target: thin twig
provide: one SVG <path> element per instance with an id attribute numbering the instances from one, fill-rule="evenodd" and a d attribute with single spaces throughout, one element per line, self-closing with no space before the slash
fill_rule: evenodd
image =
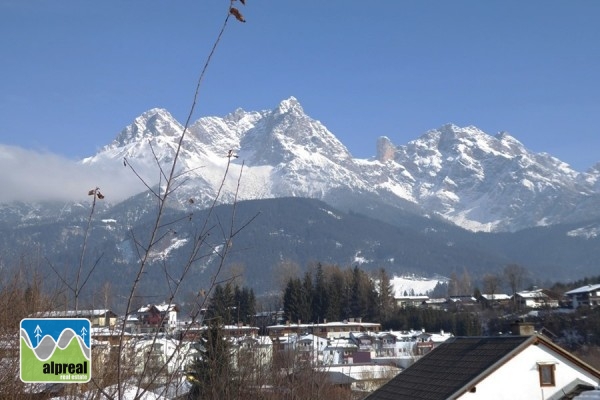
<path id="1" fill-rule="evenodd" d="M 122 346 L 124 342 L 125 323 L 131 311 L 133 296 L 138 286 L 147 264 L 149 260 L 151 249 L 156 242 L 155 239 L 158 232 L 166 205 L 166 201 L 171 193 L 171 187 L 174 183 L 175 172 L 177 168 L 177 164 L 184 140 L 193 114 L 197 103 L 200 87 L 214 53 L 221 39 L 231 15 L 229 11 L 234 0 L 231 0 L 227 15 L 199 76 L 191 107 L 181 135 L 180 136 L 172 163 L 170 171 L 165 181 L 165 185 L 164 194 L 161 194 L 161 186 L 159 183 L 158 207 L 156 219 L 148 241 L 149 244 L 140 261 L 140 265 L 130 291 L 130 295 L 127 300 L 125 316 L 123 322 L 119 342 Z M 122 357 L 120 355 L 117 361 L 117 376 L 119 377 L 118 392 L 119 399 L 122 395 L 122 383 L 120 378 L 122 370 Z M 146 361 L 143 366 L 142 376 L 147 366 Z M 161 178 L 165 175 L 160 164 Z M 142 389 L 142 394 L 146 391 Z"/>

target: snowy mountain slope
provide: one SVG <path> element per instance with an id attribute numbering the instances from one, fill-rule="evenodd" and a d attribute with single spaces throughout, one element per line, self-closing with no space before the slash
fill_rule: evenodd
<path id="1" fill-rule="evenodd" d="M 341 142 L 319 122 L 307 117 L 296 99 L 291 98 L 281 102 L 274 111 L 248 112 L 239 109 L 223 118 L 213 117 L 202 118 L 191 125 L 183 144 L 176 174 L 187 180 L 176 194 L 184 202 L 190 198 L 196 198 L 198 207 L 206 206 L 215 197 L 229 159 L 231 163 L 221 202 L 227 202 L 233 200 L 241 172 L 238 200 L 289 196 L 323 198 L 331 189 L 342 187 L 354 190 L 368 190 L 369 184 L 360 176 L 356 163 Z M 150 182 L 157 173 L 156 159 L 164 169 L 170 165 L 183 128 L 165 109 L 152 109 L 136 119 L 132 125 L 124 129 L 114 142 L 104 148 L 97 154 L 81 161 L 87 165 L 127 161 Z M 238 157 L 227 158 L 230 150 Z M 156 178 L 152 183 L 157 184 Z"/>
<path id="2" fill-rule="evenodd" d="M 386 154 L 419 184 L 413 186 L 413 196 L 427 209 L 440 214 L 459 225 L 472 230 L 513 230 L 533 226 L 563 222 L 567 218 L 585 217 L 577 214 L 576 205 L 581 201 L 595 194 L 594 187 L 579 180 L 580 174 L 561 161 L 547 154 L 530 152 L 518 141 L 506 133 L 491 136 L 474 127 L 461 128 L 450 124 L 429 132 L 417 139 Z"/>
<path id="3" fill-rule="evenodd" d="M 153 249 L 145 290 L 151 292 L 162 278 L 162 267 L 176 268 L 184 265 L 194 238 L 219 190 L 225 171 L 229 171 L 211 225 L 218 228 L 226 221 L 232 221 L 232 199 L 249 200 L 237 203 L 235 229 L 253 220 L 236 238 L 226 263 L 247 268 L 247 282 L 262 290 L 273 290 L 279 264 L 290 261 L 304 267 L 316 261 L 344 266 L 360 264 L 362 268 L 371 269 L 386 266 L 390 273 L 416 273 L 424 276 L 447 275 L 466 266 L 477 277 L 513 262 L 527 267 L 535 279 L 575 279 L 595 273 L 600 250 L 600 162 L 585 172 L 577 172 L 551 155 L 534 153 L 505 132 L 492 136 L 474 127 L 441 126 L 404 145 L 396 145 L 383 136 L 376 141 L 377 157 L 357 160 L 324 125 L 306 115 L 297 99 L 288 98 L 271 110 L 249 112 L 239 109 L 223 117 L 201 117 L 188 128 L 174 173 L 177 187 L 159 232 L 162 239 Z M 74 203 L 0 203 L 0 268 L 18 266 L 24 254 L 35 264 L 38 256 L 64 266 L 78 266 L 82 240 L 91 210 L 90 201 Z M 155 219 L 156 197 L 145 191 L 112 205 L 111 188 L 100 185 L 107 198 L 96 204 L 86 265 L 103 258 L 95 282 L 113 281 L 116 292 L 129 289 L 122 286 L 131 278 L 139 256 L 135 243 L 144 243 Z M 123 174 L 132 175 L 131 167 L 153 187 L 164 187 L 164 174 L 168 174 L 184 127 L 165 109 L 152 109 L 135 118 L 114 140 L 95 155 L 80 162 L 102 171 L 119 169 Z M 216 261 L 213 251 L 196 263 L 188 283 L 194 291 Z M 216 250 L 225 244 L 217 231 L 209 240 Z M 481 230 L 495 233 L 472 233 Z"/>
<path id="4" fill-rule="evenodd" d="M 506 133 L 489 135 L 474 127 L 460 127 L 450 124 L 430 131 L 405 145 L 396 146 L 389 139 L 382 137 L 377 141 L 377 155 L 373 160 L 355 159 L 341 142 L 319 122 L 306 115 L 296 98 L 284 99 L 274 110 L 248 112 L 239 109 L 223 117 L 203 117 L 191 125 L 184 140 L 176 173 L 183 183 L 176 193 L 181 207 L 191 198 L 195 199 L 195 207 L 204 207 L 215 198 L 227 166 L 231 162 L 220 202 L 232 202 L 240 182 L 238 199 L 261 199 L 294 196 L 320 199 L 345 210 L 371 211 L 379 204 L 431 216 L 440 216 L 462 227 L 475 231 L 512 231 L 529 227 L 583 220 L 600 214 L 597 203 L 600 198 L 600 164 L 582 174 L 548 154 L 531 152 L 520 142 Z M 123 157 L 153 185 L 158 184 L 156 160 L 166 169 L 170 165 L 183 128 L 165 109 L 152 109 L 143 114 L 121 132 L 115 140 L 94 156 L 81 161 L 88 164 L 123 162 Z M 238 157 L 227 157 L 230 151 Z"/>

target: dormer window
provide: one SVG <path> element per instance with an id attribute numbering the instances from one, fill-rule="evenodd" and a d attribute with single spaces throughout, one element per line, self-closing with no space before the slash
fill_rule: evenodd
<path id="1" fill-rule="evenodd" d="M 555 386 L 555 363 L 537 363 L 538 369 L 540 382 L 540 386 L 544 387 L 549 386 Z"/>

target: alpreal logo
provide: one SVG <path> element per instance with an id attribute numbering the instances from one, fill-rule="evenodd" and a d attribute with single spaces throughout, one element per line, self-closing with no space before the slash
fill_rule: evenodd
<path id="1" fill-rule="evenodd" d="M 51 383 L 55 382 L 68 383 L 79 383 L 88 382 L 91 378 L 91 357 L 90 334 L 91 325 L 89 319 L 79 318 L 26 318 L 21 321 L 20 328 L 20 377 L 23 382 L 42 383 Z"/>

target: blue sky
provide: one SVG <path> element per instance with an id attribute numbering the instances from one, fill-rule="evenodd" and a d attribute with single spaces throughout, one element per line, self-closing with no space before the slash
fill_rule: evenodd
<path id="1" fill-rule="evenodd" d="M 283 1 L 247 0 L 247 6 L 237 5 L 248 21 L 244 24 L 231 19 L 203 84 L 194 119 L 207 115 L 224 115 L 239 107 L 249 110 L 273 109 L 283 99 L 295 95 L 310 116 L 321 121 L 358 157 L 374 156 L 377 137 L 386 135 L 396 144 L 404 144 L 445 123 L 476 126 L 490 134 L 506 130 L 534 152 L 549 152 L 581 172 L 600 160 L 600 40 L 600 1 L 512 0 L 495 1 L 431 0 L 348 1 L 328 0 Z M 152 107 L 163 107 L 183 123 L 189 111 L 198 75 L 228 9 L 228 0 L 142 0 L 88 2 L 79 0 L 0 0 L 0 143 L 75 159 L 89 156 L 108 143 L 137 116 Z"/>

